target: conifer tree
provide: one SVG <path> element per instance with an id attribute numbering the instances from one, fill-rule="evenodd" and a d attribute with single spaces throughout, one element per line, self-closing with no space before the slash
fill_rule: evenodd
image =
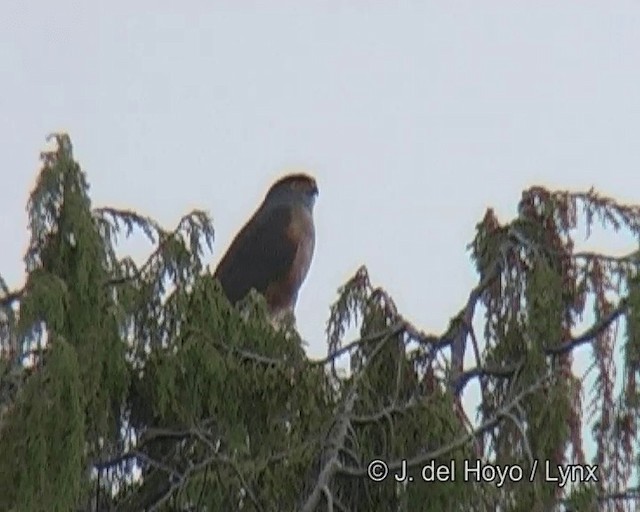
<path id="1" fill-rule="evenodd" d="M 228 303 L 203 261 L 214 235 L 211 219 L 200 209 L 186 214 L 172 230 L 137 212 L 92 205 L 86 175 L 74 159 L 70 137 L 58 133 L 53 150 L 42 153 L 42 167 L 28 202 L 30 242 L 25 255 L 26 284 L 12 289 L 0 277 L 0 510 L 15 511 L 418 511 L 634 511 L 638 503 L 638 440 L 640 352 L 640 251 L 624 256 L 577 251 L 573 245 L 598 224 L 638 243 L 640 239 L 640 205 L 625 205 L 591 191 L 580 193 L 533 187 L 523 192 L 515 219 L 502 224 L 488 209 L 469 247 L 479 281 L 442 333 L 426 333 L 401 314 L 385 290 L 373 284 L 364 265 L 341 288 L 329 314 L 326 358 L 310 360 L 293 325 L 276 331 L 266 319 L 264 299 L 252 293 L 238 309 Z M 119 241 L 138 232 L 149 239 L 155 249 L 141 265 L 120 252 Z M 595 386 L 587 390 L 572 364 L 575 349 L 590 346 Z M 512 468 L 504 482 L 465 481 L 465 468 Z M 478 383 L 482 400 L 476 416 L 467 417 L 462 404 L 471 383 Z M 552 481 L 572 464 L 581 465 L 583 478 L 564 486 Z M 584 424 L 591 426 L 596 448 L 593 459 L 585 454 Z M 352 325 L 360 329 L 357 340 L 345 340 L 345 334 Z M 425 287 L 425 305 L 439 297 L 437 291 Z M 439 466 L 441 481 L 424 481 Z M 337 359 L 348 358 L 350 371 L 340 370 Z M 463 365 L 466 352 L 473 353 L 474 365 Z"/>

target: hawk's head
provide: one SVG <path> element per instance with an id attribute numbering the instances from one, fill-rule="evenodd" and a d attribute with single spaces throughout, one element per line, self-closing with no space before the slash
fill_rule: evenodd
<path id="1" fill-rule="evenodd" d="M 273 184 L 267 193 L 265 200 L 272 204 L 276 202 L 294 202 L 301 203 L 312 211 L 315 201 L 315 199 L 318 194 L 318 187 L 315 179 L 307 174 L 299 173 L 286 175 Z"/>

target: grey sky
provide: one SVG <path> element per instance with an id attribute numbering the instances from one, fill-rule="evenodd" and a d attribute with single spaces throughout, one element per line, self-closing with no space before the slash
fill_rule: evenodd
<path id="1" fill-rule="evenodd" d="M 184 212 L 197 206 L 211 211 L 216 228 L 215 265 L 234 233 L 250 215 L 273 180 L 291 167 L 313 171 L 319 182 L 316 257 L 300 296 L 297 321 L 314 357 L 325 353 L 324 326 L 337 288 L 364 262 L 374 281 L 391 292 L 401 311 L 426 331 L 439 333 L 464 302 L 477 277 L 465 249 L 487 206 L 493 206 L 504 221 L 512 217 L 523 189 L 534 184 L 575 189 L 595 188 L 629 202 L 640 200 L 640 4 L 636 2 L 534 2 L 446 2 L 330 2 L 305 2 L 304 7 L 274 0 L 269 6 L 233 7 L 231 2 L 29 2 L 3 2 L 0 13 L 0 125 L 3 153 L 0 175 L 1 233 L 0 271 L 14 286 L 22 283 L 22 254 L 27 242 L 25 206 L 46 134 L 58 129 L 70 132 L 78 159 L 88 173 L 95 203 L 134 208 L 172 226 Z M 632 239 L 605 242 L 613 250 L 629 249 Z M 140 256 L 145 247 L 133 245 Z"/>

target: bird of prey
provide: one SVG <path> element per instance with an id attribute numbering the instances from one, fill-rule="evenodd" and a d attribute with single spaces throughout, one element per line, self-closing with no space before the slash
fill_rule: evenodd
<path id="1" fill-rule="evenodd" d="M 231 303 L 235 304 L 246 296 L 250 290 L 254 289 L 265 297 L 270 321 L 275 326 L 289 315 L 293 316 L 299 290 L 309 271 L 315 244 L 315 231 L 313 219 L 313 209 L 318 190 L 316 180 L 308 175 L 299 173 L 286 175 L 272 185 L 258 209 L 235 237 L 226 253 L 220 261 L 214 275 L 218 279 L 225 294 Z"/>

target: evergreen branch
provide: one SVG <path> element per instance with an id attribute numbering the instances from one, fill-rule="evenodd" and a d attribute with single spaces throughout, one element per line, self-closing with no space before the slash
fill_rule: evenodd
<path id="1" fill-rule="evenodd" d="M 242 360 L 243 360 L 267 366 L 282 367 L 286 366 L 286 360 L 266 356 L 250 351 L 233 346 L 215 339 L 211 336 L 207 336 L 207 338 L 212 344 L 218 348 L 237 356 Z"/>
<path id="2" fill-rule="evenodd" d="M 412 458 L 407 460 L 397 460 L 387 463 L 387 467 L 389 471 L 394 471 L 400 469 L 406 464 L 406 469 L 412 469 L 423 465 L 432 460 L 440 458 L 460 448 L 472 440 L 482 435 L 495 427 L 506 418 L 508 418 L 511 410 L 517 407 L 523 399 L 539 390 L 551 380 L 552 375 L 545 375 L 529 387 L 522 391 L 507 404 L 500 407 L 492 417 L 470 432 L 461 436 L 444 446 L 430 452 Z M 351 467 L 341 466 L 338 471 L 343 474 L 356 477 L 362 477 L 367 475 L 367 467 Z"/>
<path id="3" fill-rule="evenodd" d="M 237 460 L 226 454 L 220 452 L 206 431 L 213 420 L 209 419 L 197 427 L 181 430 L 175 430 L 164 428 L 151 428 L 147 430 L 136 448 L 128 451 L 115 458 L 93 465 L 94 468 L 101 471 L 110 469 L 130 459 L 138 459 L 169 475 L 171 483 L 153 503 L 147 503 L 148 510 L 156 510 L 169 499 L 184 485 L 193 473 L 202 470 L 207 470 L 211 464 L 228 464 L 236 474 L 241 482 L 242 488 L 252 502 L 256 510 L 263 510 L 257 498 L 251 489 L 244 475 L 241 470 Z M 212 455 L 207 457 L 198 463 L 188 462 L 188 468 L 182 472 L 164 463 L 150 457 L 143 451 L 147 446 L 156 441 L 171 440 L 179 442 L 189 438 L 201 441 L 209 450 Z M 263 460 L 251 461 L 252 466 L 258 470 L 283 460 L 295 453 L 317 443 L 317 439 L 303 441 L 301 445 L 270 455 Z M 217 439 L 222 445 L 222 439 Z"/>
<path id="4" fill-rule="evenodd" d="M 186 484 L 191 476 L 201 471 L 206 470 L 214 463 L 221 463 L 229 465 L 237 475 L 242 485 L 242 488 L 251 501 L 257 511 L 262 511 L 263 509 L 247 482 L 247 481 L 240 469 L 235 460 L 228 456 L 217 454 L 213 454 L 196 463 L 189 461 L 189 465 L 185 471 L 178 474 L 169 487 L 154 503 L 148 504 L 146 510 L 153 512 L 158 510 L 178 491 Z M 172 474 L 176 474 L 175 470 Z"/>
<path id="5" fill-rule="evenodd" d="M 186 484 L 192 475 L 204 470 L 205 472 L 213 463 L 222 463 L 230 466 L 240 481 L 243 490 L 249 498 L 257 511 L 263 511 L 263 509 L 254 493 L 253 493 L 237 463 L 233 458 L 223 455 L 215 453 L 196 463 L 190 461 L 186 470 L 182 473 L 178 473 L 170 468 L 170 474 L 175 477 L 167 490 L 156 500 L 152 503 L 148 504 L 146 509 L 150 512 L 157 511 L 178 491 Z"/>
<path id="6" fill-rule="evenodd" d="M 457 328 L 452 340 L 452 365 L 454 372 L 461 371 L 464 357 L 465 340 L 472 325 L 476 306 L 485 290 L 495 282 L 499 278 L 502 268 L 500 260 L 497 257 L 492 266 L 470 293 L 466 304 L 458 314 L 452 321 L 452 323 L 457 323 Z"/>
<path id="7" fill-rule="evenodd" d="M 636 250 L 623 256 L 615 256 L 589 251 L 585 251 L 577 252 L 572 255 L 573 259 L 595 260 L 609 263 L 620 264 L 633 263 L 637 262 L 640 255 L 640 251 Z"/>
<path id="8" fill-rule="evenodd" d="M 511 378 L 518 370 L 522 368 L 523 362 L 518 363 L 502 367 L 477 367 L 462 373 L 455 384 L 455 389 L 456 395 L 459 395 L 467 384 L 474 378 L 490 377 L 505 378 Z"/>
<path id="9" fill-rule="evenodd" d="M 167 232 L 162 229 L 159 225 L 153 224 L 154 228 L 158 235 L 159 241 L 157 246 L 151 254 L 147 258 L 144 264 L 131 275 L 111 279 L 106 282 L 104 286 L 111 286 L 124 284 L 128 282 L 142 278 L 148 271 L 154 263 L 160 257 L 172 240 L 176 237 L 185 229 L 185 225 L 194 217 L 199 217 L 205 215 L 201 210 L 194 210 L 181 217 L 175 228 L 171 231 Z M 208 230 L 205 230 L 206 241 L 208 246 L 211 247 Z"/>
<path id="10" fill-rule="evenodd" d="M 324 358 L 318 359 L 308 359 L 303 362 L 305 367 L 311 367 L 322 366 L 349 352 L 354 349 L 368 344 L 377 342 L 384 338 L 395 336 L 404 332 L 411 333 L 414 340 L 420 336 L 419 342 L 441 348 L 447 345 L 447 342 L 443 343 L 441 339 L 435 336 L 421 335 L 417 335 L 417 330 L 411 326 L 406 321 L 402 320 L 391 326 L 369 335 L 359 338 L 336 350 Z M 235 355 L 239 356 L 241 359 L 268 366 L 287 366 L 286 360 L 262 355 L 255 352 L 233 346 L 215 339 L 205 332 L 200 330 L 198 334 L 202 335 L 218 348 Z"/>
<path id="11" fill-rule="evenodd" d="M 111 207 L 99 207 L 93 209 L 94 215 L 98 215 L 103 217 L 110 216 L 114 221 L 116 228 L 119 228 L 120 221 L 124 223 L 127 229 L 126 236 L 130 236 L 133 230 L 134 225 L 138 226 L 143 232 L 150 242 L 155 243 L 155 238 L 154 234 L 162 233 L 162 228 L 155 220 L 145 215 L 141 215 L 134 211 L 119 209 Z"/>
<path id="12" fill-rule="evenodd" d="M 386 337 L 391 337 L 399 334 L 407 330 L 408 324 L 404 321 L 400 321 L 393 325 L 380 331 L 355 340 L 335 350 L 327 356 L 321 359 L 313 360 L 308 361 L 310 366 L 322 366 L 333 361 L 348 352 L 363 345 L 376 342 Z"/>
<path id="13" fill-rule="evenodd" d="M 451 344 L 451 341 L 443 337 L 439 337 L 435 335 L 428 335 L 421 332 L 406 320 L 402 319 L 392 325 L 375 333 L 356 339 L 341 347 L 335 350 L 325 357 L 320 359 L 310 359 L 307 363 L 311 366 L 322 366 L 331 362 L 345 354 L 353 350 L 369 344 L 377 342 L 386 337 L 393 337 L 405 333 L 409 336 L 410 340 L 431 348 L 432 353 L 442 349 Z"/>
<path id="14" fill-rule="evenodd" d="M 351 420 L 357 396 L 357 389 L 370 364 L 392 336 L 388 335 L 379 342 L 359 373 L 355 375 L 349 389 L 340 414 L 334 420 L 331 434 L 323 445 L 329 448 L 326 454 L 321 454 L 321 468 L 315 485 L 301 509 L 301 512 L 313 512 L 318 506 L 325 489 L 328 489 L 333 478 L 343 465 L 340 461 L 340 452 L 345 446 L 346 439 L 351 427 Z"/>
<path id="15" fill-rule="evenodd" d="M 466 338 L 472 330 L 473 320 L 477 304 L 486 290 L 499 279 L 502 272 L 504 255 L 514 241 L 510 239 L 503 243 L 497 255 L 487 270 L 481 278 L 479 283 L 471 290 L 466 303 L 456 316 L 451 320 L 449 329 L 441 338 L 442 340 L 451 339 L 451 360 L 452 372 L 450 377 L 451 389 L 457 395 L 462 389 L 456 384 L 459 380 L 462 372 L 464 355 L 466 346 Z"/>
<path id="16" fill-rule="evenodd" d="M 236 460 L 230 456 L 220 453 L 215 443 L 209 438 L 210 434 L 206 432 L 212 420 L 210 419 L 205 421 L 198 427 L 181 430 L 175 430 L 163 428 L 153 428 L 146 431 L 144 436 L 137 447 L 124 453 L 117 457 L 93 466 L 99 470 L 108 469 L 130 459 L 137 459 L 160 471 L 169 474 L 169 485 L 156 497 L 144 504 L 145 510 L 152 511 L 158 510 L 177 492 L 184 486 L 193 475 L 203 470 L 207 471 L 210 466 L 216 463 L 229 465 L 238 477 L 246 494 L 252 502 L 257 511 L 263 510 L 255 495 L 249 486 Z M 181 471 L 149 456 L 143 449 L 153 442 L 170 439 L 178 442 L 190 438 L 201 442 L 210 450 L 210 455 L 197 462 L 187 460 L 187 469 Z"/>
<path id="17" fill-rule="evenodd" d="M 206 469 L 211 464 L 221 459 L 214 455 L 194 464 L 191 465 L 173 481 L 167 490 L 157 499 L 152 503 L 148 504 L 145 509 L 149 512 L 153 512 L 157 511 L 173 496 L 175 492 L 182 488 L 186 483 L 188 478 L 202 470 Z"/>
<path id="18" fill-rule="evenodd" d="M 396 415 L 403 414 L 420 404 L 421 400 L 413 398 L 400 405 L 394 403 L 375 413 L 368 415 L 352 416 L 350 421 L 354 424 L 364 424 L 375 423 L 384 418 L 388 418 Z"/>
<path id="19" fill-rule="evenodd" d="M 623 298 L 612 311 L 586 330 L 582 334 L 565 341 L 557 345 L 544 348 L 544 352 L 548 355 L 560 355 L 571 351 L 575 348 L 581 345 L 591 341 L 599 334 L 605 330 L 623 314 L 624 314 L 629 306 L 627 298 Z"/>
<path id="20" fill-rule="evenodd" d="M 357 396 L 354 385 L 351 389 L 344 404 L 342 413 L 339 415 L 334 424 L 334 432 L 329 443 L 331 447 L 317 479 L 315 486 L 301 509 L 301 512 L 311 512 L 315 511 L 320 501 L 324 489 L 328 489 L 329 484 L 340 467 L 339 454 L 341 448 L 344 444 L 348 431 L 350 416 L 353 410 Z"/>

